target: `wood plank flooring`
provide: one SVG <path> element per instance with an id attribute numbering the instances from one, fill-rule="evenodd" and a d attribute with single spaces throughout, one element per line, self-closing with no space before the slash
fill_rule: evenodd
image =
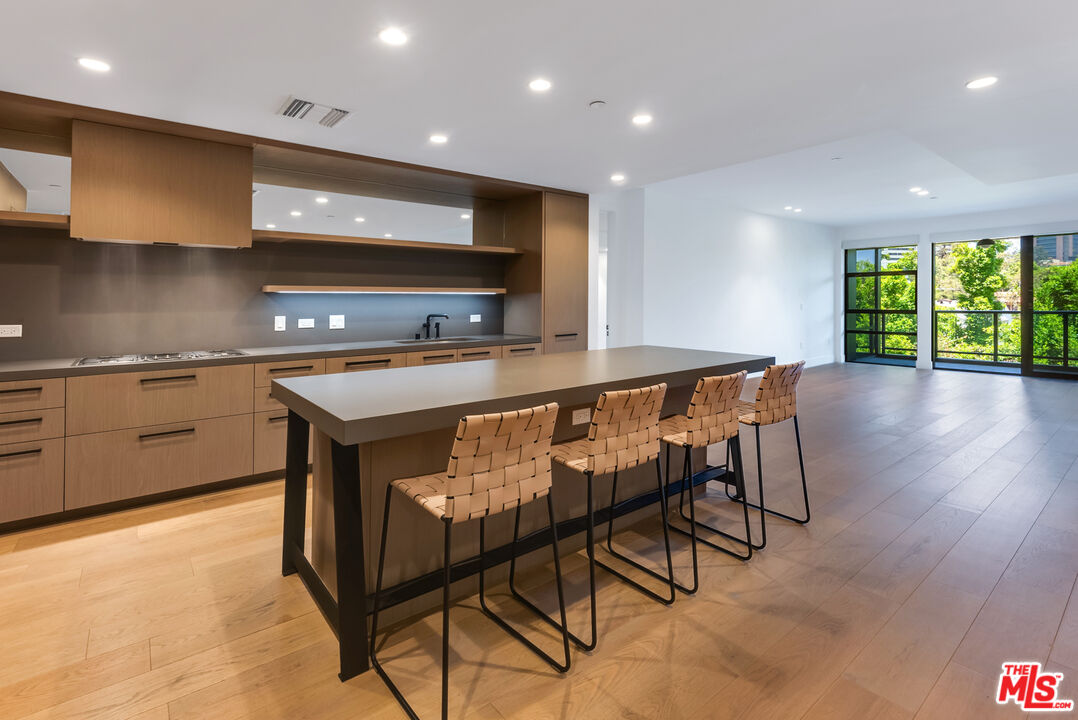
<path id="1" fill-rule="evenodd" d="M 1065 674 L 1062 697 L 1078 698 L 1078 383 L 864 365 L 833 365 L 805 371 L 798 405 L 814 516 L 807 528 L 771 520 L 767 549 L 744 565 L 701 546 L 702 591 L 664 608 L 600 573 L 600 646 L 593 654 L 576 653 L 569 675 L 557 675 L 479 614 L 475 597 L 464 598 L 452 610 L 451 715 L 472 718 L 726 718 L 889 719 L 1019 717 L 1019 709 L 992 701 L 1002 661 L 1036 659 Z M 337 680 L 336 641 L 298 580 L 278 573 L 282 483 L 272 483 L 0 537 L 0 718 L 142 719 L 403 718 L 403 714 L 373 672 L 343 684 Z M 423 717 L 438 716 L 440 615 L 433 613 L 391 630 L 379 654 Z M 795 510 L 799 488 L 792 424 L 763 430 L 763 452 L 768 504 Z M 571 623 L 581 633 L 587 620 L 586 565 L 579 552 L 565 559 Z M 644 557 L 656 559 L 658 523 L 644 519 L 619 533 L 619 541 Z M 700 501 L 697 511 L 731 527 L 735 516 L 718 487 Z M 525 578 L 535 598 L 554 609 L 546 567 L 538 566 Z M 495 592 L 495 603 L 554 648 L 556 639 Z M 755 480 L 755 445 L 750 432 L 743 443 L 751 493 Z M 688 556 L 678 539 L 679 574 L 687 581 Z"/>

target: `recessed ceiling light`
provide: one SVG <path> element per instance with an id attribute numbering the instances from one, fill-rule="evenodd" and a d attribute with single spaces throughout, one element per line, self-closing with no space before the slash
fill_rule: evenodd
<path id="1" fill-rule="evenodd" d="M 399 46 L 406 44 L 408 40 L 407 34 L 400 27 L 387 27 L 379 32 L 378 38 L 388 45 Z"/>
<path id="2" fill-rule="evenodd" d="M 444 144 L 448 141 L 448 137 L 443 134 L 432 134 L 429 138 L 430 142 L 434 144 Z"/>
<path id="3" fill-rule="evenodd" d="M 530 81 L 529 86 L 530 89 L 535 92 L 544 92 L 549 90 L 552 86 L 551 82 L 549 80 L 542 78 L 537 78 Z"/>
<path id="4" fill-rule="evenodd" d="M 294 210 L 290 212 L 290 215 L 294 217 L 299 217 L 302 215 L 302 211 Z"/>
<path id="5" fill-rule="evenodd" d="M 796 208 L 792 211 L 796 213 L 800 213 L 803 211 L 802 208 Z"/>
<path id="6" fill-rule="evenodd" d="M 388 238 L 392 238 L 393 237 L 392 233 L 386 233 L 385 232 L 384 237 Z"/>
<path id="7" fill-rule="evenodd" d="M 998 82 L 998 78 L 994 76 L 988 76 L 972 80 L 966 83 L 965 87 L 968 89 L 983 89 L 992 86 Z"/>
<path id="8" fill-rule="evenodd" d="M 469 213 L 462 213 L 460 216 L 461 219 L 466 220 L 471 219 L 471 214 Z"/>
<path id="9" fill-rule="evenodd" d="M 793 206 L 788 205 L 783 208 L 787 211 L 789 211 L 793 210 Z"/>
<path id="10" fill-rule="evenodd" d="M 928 190 L 926 190 L 922 189 L 916 193 L 916 195 L 921 196 L 926 196 L 930 194 Z"/>
<path id="11" fill-rule="evenodd" d="M 651 123 L 653 119 L 651 115 L 645 113 L 641 113 L 636 115 L 632 117 L 633 124 L 640 126 L 645 126 Z"/>
<path id="12" fill-rule="evenodd" d="M 624 174 L 619 173 L 615 173 L 610 176 L 610 180 L 615 183 L 620 183 L 624 182 L 626 178 Z"/>
<path id="13" fill-rule="evenodd" d="M 330 200 L 326 197 L 319 196 L 321 197 L 315 197 L 315 202 L 319 204 L 327 204 Z"/>
<path id="14" fill-rule="evenodd" d="M 909 188 L 909 192 L 914 193 L 918 193 L 923 190 L 923 188 L 919 186 L 914 186 Z"/>
<path id="15" fill-rule="evenodd" d="M 358 216 L 354 218 L 355 222 L 360 223 L 365 222 L 365 218 L 360 216 Z"/>
<path id="16" fill-rule="evenodd" d="M 108 72 L 112 67 L 106 62 L 96 59 L 83 57 L 78 59 L 79 65 L 86 69 L 98 72 Z"/>
<path id="17" fill-rule="evenodd" d="M 276 225 L 272 223 L 268 223 L 264 226 L 268 229 L 275 229 L 276 227 Z"/>

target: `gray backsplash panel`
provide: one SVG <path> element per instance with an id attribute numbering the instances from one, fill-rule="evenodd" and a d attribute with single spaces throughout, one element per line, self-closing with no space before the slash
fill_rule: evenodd
<path id="1" fill-rule="evenodd" d="M 504 259 L 494 257 L 298 244 L 259 244 L 253 249 L 231 250 L 77 242 L 42 230 L 0 229 L 0 324 L 23 324 L 22 339 L 0 339 L 0 360 L 24 360 L 56 357 L 411 338 L 429 313 L 448 313 L 452 319 L 442 322 L 442 336 L 503 333 L 502 296 L 464 295 L 295 295 L 261 293 L 264 284 L 371 285 L 496 287 L 502 285 Z M 344 330 L 328 330 L 329 314 L 345 314 Z M 274 315 L 288 316 L 286 332 L 273 331 Z M 315 318 L 315 329 L 296 329 L 300 318 Z M 481 323 L 469 323 L 471 313 L 482 315 Z"/>

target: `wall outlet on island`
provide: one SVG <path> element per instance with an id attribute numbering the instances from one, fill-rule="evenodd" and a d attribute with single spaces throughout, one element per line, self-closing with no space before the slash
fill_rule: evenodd
<path id="1" fill-rule="evenodd" d="M 313 318 L 299 318 L 298 321 L 298 329 L 309 329 L 315 327 L 315 322 Z"/>
<path id="2" fill-rule="evenodd" d="M 591 419 L 591 408 L 580 408 L 582 409 L 577 409 L 572 412 L 572 424 L 577 425 L 589 423 Z"/>
<path id="3" fill-rule="evenodd" d="M 18 338 L 22 337 L 22 325 L 0 325 L 0 338 Z"/>
<path id="4" fill-rule="evenodd" d="M 329 315 L 329 329 L 343 329 L 345 326 L 345 317 L 342 313 L 341 315 Z"/>
<path id="5" fill-rule="evenodd" d="M 481 314 L 471 314 L 470 317 L 470 322 L 473 323 L 477 323 L 481 322 Z"/>
<path id="6" fill-rule="evenodd" d="M 286 316 L 274 316 L 274 331 L 281 332 L 286 330 Z"/>

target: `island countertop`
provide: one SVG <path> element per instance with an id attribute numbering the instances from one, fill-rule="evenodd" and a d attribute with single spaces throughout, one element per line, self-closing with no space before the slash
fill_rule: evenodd
<path id="1" fill-rule="evenodd" d="M 271 395 L 341 444 L 348 445 L 454 426 L 461 415 L 517 409 L 553 401 L 565 406 L 593 403 L 600 392 L 667 382 L 669 386 L 692 385 L 701 376 L 729 374 L 744 369 L 756 373 L 775 361 L 774 357 L 656 346 L 636 346 L 622 348 L 565 353 L 513 359 L 382 370 L 377 373 L 359 373 L 291 378 L 273 381 Z"/>

